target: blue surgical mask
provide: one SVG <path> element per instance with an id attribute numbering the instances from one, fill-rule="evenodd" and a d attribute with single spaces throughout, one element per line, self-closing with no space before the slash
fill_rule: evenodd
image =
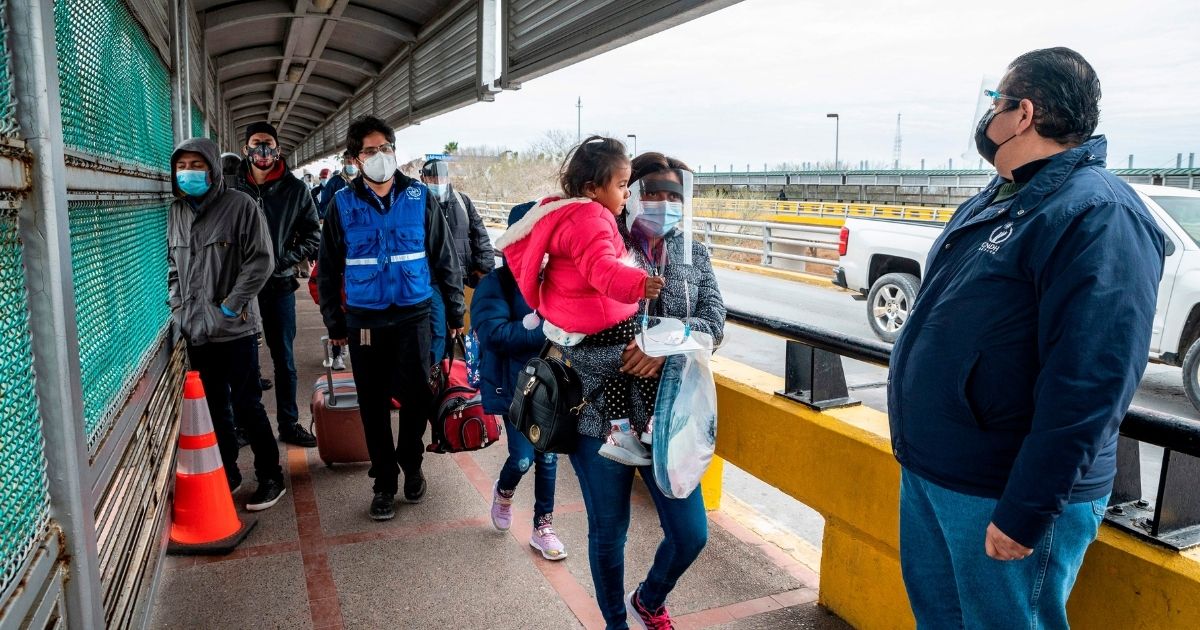
<path id="1" fill-rule="evenodd" d="M 180 190 L 186 195 L 196 197 L 202 197 L 207 193 L 210 187 L 207 171 L 195 170 L 181 170 L 176 172 L 176 182 Z"/>
<path id="2" fill-rule="evenodd" d="M 433 194 L 439 199 L 445 199 L 448 192 L 448 184 L 432 184 L 432 183 L 427 186 Z"/>
<path id="3" fill-rule="evenodd" d="M 634 226 L 641 229 L 643 233 L 649 236 L 662 237 L 671 232 L 683 220 L 683 203 L 670 201 L 641 201 L 643 212 L 634 219 Z"/>
<path id="4" fill-rule="evenodd" d="M 356 176 L 358 172 L 358 168 L 353 165 L 345 165 L 343 168 L 343 172 L 348 176 L 352 178 Z"/>

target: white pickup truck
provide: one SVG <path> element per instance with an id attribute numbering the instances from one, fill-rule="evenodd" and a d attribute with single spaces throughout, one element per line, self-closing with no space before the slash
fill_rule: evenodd
<path id="1" fill-rule="evenodd" d="M 1181 188 L 1133 184 L 1167 238 L 1165 269 L 1159 290 L 1149 361 L 1182 367 L 1184 390 L 1191 403 L 1200 411 L 1200 243 L 1200 192 Z M 834 284 L 857 292 L 856 299 L 866 299 L 868 321 L 877 336 L 887 342 L 894 341 L 905 322 L 920 285 L 930 248 L 943 226 L 876 219 L 847 218 L 839 239 L 840 266 L 834 270 Z"/>

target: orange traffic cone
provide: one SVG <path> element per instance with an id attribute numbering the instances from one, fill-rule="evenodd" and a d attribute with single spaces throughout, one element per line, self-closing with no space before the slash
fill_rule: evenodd
<path id="1" fill-rule="evenodd" d="M 177 555 L 224 555 L 236 548 L 256 524 L 257 520 L 249 517 L 244 524 L 240 521 L 234 506 L 199 374 L 190 370 L 186 375 L 177 461 L 173 516 L 167 553 Z"/>

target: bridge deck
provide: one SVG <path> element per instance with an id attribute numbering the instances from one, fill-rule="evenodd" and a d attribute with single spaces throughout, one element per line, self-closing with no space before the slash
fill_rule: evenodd
<path id="1" fill-rule="evenodd" d="M 289 491 L 277 506 L 259 514 L 259 525 L 233 555 L 213 558 L 170 557 L 158 592 L 152 628 L 241 627 L 266 628 L 602 628 L 587 560 L 586 518 L 579 488 L 568 461 L 559 465 L 555 524 L 571 556 L 558 564 L 545 561 L 528 546 L 532 501 L 532 478 L 518 488 L 513 530 L 505 534 L 492 529 L 488 515 L 492 484 L 508 451 L 500 444 L 472 454 L 426 455 L 424 470 L 430 486 L 426 500 L 418 505 L 399 504 L 395 520 L 376 524 L 365 515 L 371 495 L 365 464 L 325 467 L 314 449 L 286 449 Z M 814 571 L 720 510 L 711 512 L 708 547 L 668 600 L 679 628 L 842 628 L 846 625 L 816 605 L 818 577 Z M 309 420 L 305 399 L 321 370 L 318 338 L 324 333 L 316 308 L 303 291 L 297 295 L 298 327 L 296 350 L 302 423 Z M 627 586 L 632 588 L 647 571 L 661 533 L 646 489 L 635 484 L 633 519 L 627 547 Z M 249 449 L 244 449 L 240 462 L 248 481 L 253 478 Z M 241 510 L 254 484 L 248 482 L 234 498 Z M 273 415 L 273 392 L 267 392 L 264 401 Z M 264 347 L 263 366 L 270 366 Z"/>

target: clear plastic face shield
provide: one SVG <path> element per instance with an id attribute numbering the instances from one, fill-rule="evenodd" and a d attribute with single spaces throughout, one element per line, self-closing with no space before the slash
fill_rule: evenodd
<path id="1" fill-rule="evenodd" d="M 629 186 L 630 195 L 626 203 L 626 226 L 632 234 L 640 240 L 651 241 L 665 237 L 679 230 L 688 246 L 682 247 L 682 260 L 676 262 L 691 266 L 693 175 L 690 171 L 679 169 L 670 169 L 647 174 Z M 660 261 L 655 261 L 656 266 L 661 266 Z"/>
<path id="2" fill-rule="evenodd" d="M 960 168 L 979 169 L 987 169 L 992 167 L 979 152 L 976 141 L 976 132 L 981 119 L 990 111 L 1011 107 L 1013 103 L 1001 103 L 999 108 L 996 107 L 996 99 L 992 96 L 998 88 L 1001 78 L 990 74 L 983 77 L 975 104 L 974 114 L 971 119 L 966 141 L 966 146 L 962 156 L 964 162 Z"/>
<path id="3" fill-rule="evenodd" d="M 450 175 L 449 164 L 442 160 L 432 160 L 423 165 L 420 173 L 422 182 L 426 184 L 433 196 L 440 202 L 444 203 L 449 199 Z"/>

